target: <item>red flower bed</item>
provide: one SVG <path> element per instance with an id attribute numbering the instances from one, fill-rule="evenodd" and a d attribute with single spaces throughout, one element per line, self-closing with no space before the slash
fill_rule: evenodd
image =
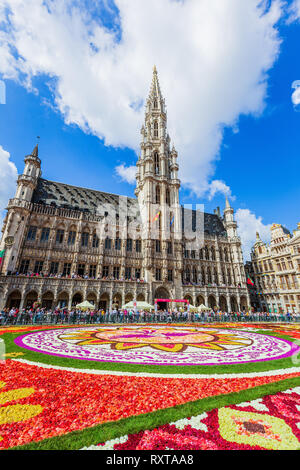
<path id="1" fill-rule="evenodd" d="M 6 448 L 44 439 L 93 426 L 97 424 L 120 419 L 182 404 L 207 397 L 235 392 L 284 379 L 300 376 L 300 372 L 288 374 L 281 376 L 270 376 L 251 378 L 203 379 L 188 379 L 101 375 L 42 368 L 8 360 L 0 366 L 0 381 L 3 385 L 0 392 L 0 447 Z M 2 408 L 16 405 L 33 405 L 42 407 L 42 411 L 34 417 L 23 421 L 5 422 L 5 414 Z M 30 388 L 34 389 L 30 396 L 9 402 L 3 398 L 5 392 L 21 388 Z M 4 419 L 1 425 L 1 412 Z"/>

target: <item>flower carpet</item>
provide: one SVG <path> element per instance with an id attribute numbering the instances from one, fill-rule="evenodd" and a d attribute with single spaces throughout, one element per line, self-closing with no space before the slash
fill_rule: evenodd
<path id="1" fill-rule="evenodd" d="M 151 324 L 56 326 L 42 326 L 0 327 L 0 340 L 5 346 L 0 362 L 0 449 L 32 449 L 165 450 L 227 450 L 250 449 L 279 450 L 300 449 L 300 324 L 256 324 L 236 323 L 167 325 Z"/>

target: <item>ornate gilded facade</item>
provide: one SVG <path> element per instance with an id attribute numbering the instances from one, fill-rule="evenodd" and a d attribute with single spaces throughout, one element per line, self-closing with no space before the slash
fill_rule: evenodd
<path id="1" fill-rule="evenodd" d="M 280 224 L 274 224 L 271 228 L 271 241 L 269 245 L 265 244 L 257 232 L 257 239 L 251 254 L 256 286 L 261 310 L 278 313 L 283 312 L 300 312 L 300 222 L 297 229 L 292 234 Z"/>
<path id="2" fill-rule="evenodd" d="M 250 302 L 247 290 L 241 245 L 233 210 L 227 199 L 223 216 L 218 208 L 214 214 L 208 214 L 199 208 L 187 208 L 180 205 L 177 152 L 170 144 L 170 138 L 167 132 L 167 119 L 165 101 L 162 96 L 155 68 L 150 93 L 146 103 L 145 122 L 141 130 L 141 151 L 137 163 L 136 188 L 136 198 L 128 198 L 102 192 L 49 181 L 41 177 L 41 161 L 38 154 L 38 145 L 25 159 L 24 173 L 18 177 L 16 195 L 8 204 L 0 248 L 5 248 L 5 256 L 1 267 L 0 286 L 0 308 L 16 305 L 26 307 L 37 301 L 47 307 L 65 306 L 70 307 L 86 299 L 94 303 L 97 307 L 110 308 L 115 305 L 120 306 L 133 299 L 145 300 L 153 304 L 154 299 L 186 299 L 195 305 L 203 304 L 231 311 L 248 308 Z"/>

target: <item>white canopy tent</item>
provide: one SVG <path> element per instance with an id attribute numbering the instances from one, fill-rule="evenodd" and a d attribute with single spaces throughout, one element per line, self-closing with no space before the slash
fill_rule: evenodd
<path id="1" fill-rule="evenodd" d="M 142 301 L 137 301 L 136 304 L 136 308 L 139 310 L 145 310 L 149 311 L 150 310 L 154 310 L 155 308 L 154 306 L 146 302 Z M 122 309 L 134 309 L 134 302 L 132 301 L 122 306 Z"/>
<path id="2" fill-rule="evenodd" d="M 81 303 L 76 305 L 76 309 L 78 309 L 83 310 L 81 311 L 95 309 L 95 305 L 94 305 L 87 301 L 85 301 Z"/>

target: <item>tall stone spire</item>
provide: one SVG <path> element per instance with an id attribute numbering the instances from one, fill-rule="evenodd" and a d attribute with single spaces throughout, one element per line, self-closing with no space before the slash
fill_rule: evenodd
<path id="1" fill-rule="evenodd" d="M 160 88 L 157 70 L 156 66 L 154 64 L 153 70 L 153 74 L 150 92 L 149 96 L 149 100 L 151 100 L 151 101 L 156 98 L 160 100 L 162 100 L 163 99 L 162 94 Z"/>
<path id="2" fill-rule="evenodd" d="M 31 156 L 36 157 L 38 157 L 38 145 L 37 143 L 33 150 L 31 154 Z"/>
<path id="3" fill-rule="evenodd" d="M 157 70 L 154 65 L 150 91 L 146 104 L 144 124 L 141 129 L 141 137 L 140 156 L 137 163 L 136 183 L 137 182 L 135 193 L 138 199 L 142 223 L 142 229 L 146 247 L 145 264 L 145 278 L 149 283 L 156 280 L 156 268 L 161 270 L 161 280 L 167 282 L 169 268 L 175 270 L 175 265 L 170 257 L 158 265 L 153 264 L 151 257 L 153 239 L 161 242 L 162 253 L 166 253 L 167 242 L 178 243 L 178 250 L 181 250 L 182 229 L 181 210 L 179 199 L 180 180 L 178 178 L 178 165 L 177 161 L 178 155 L 174 146 L 171 150 L 171 143 L 167 128 L 167 118 L 165 102 L 161 92 Z M 181 282 L 180 271 L 174 272 L 174 282 Z"/>
<path id="4" fill-rule="evenodd" d="M 226 196 L 226 200 L 225 209 L 231 209 L 231 208 L 227 195 Z"/>

